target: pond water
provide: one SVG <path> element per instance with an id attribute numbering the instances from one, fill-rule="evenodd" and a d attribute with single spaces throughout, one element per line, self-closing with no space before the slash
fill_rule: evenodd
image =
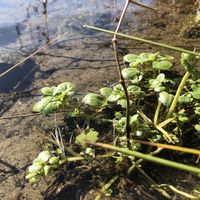
<path id="1" fill-rule="evenodd" d="M 82 27 L 85 24 L 89 24 L 111 30 L 114 29 L 118 20 L 125 1 L 119 0 L 104 0 L 100 1 L 94 0 L 48 0 L 46 7 L 44 5 L 41 0 L 1 0 L 0 3 L 0 72 L 2 73 L 22 58 L 28 55 L 55 37 L 64 33 L 65 32 L 69 32 L 65 38 L 65 39 L 85 37 L 90 36 L 94 36 L 98 33 L 94 32 L 96 31 L 86 30 Z M 24 64 L 21 68 L 26 68 L 25 73 L 22 73 L 23 70 L 16 70 L 9 72 L 11 73 L 0 79 L 0 92 L 8 92 L 17 89 L 17 91 L 24 89 L 27 83 L 33 81 L 34 77 L 32 76 L 26 76 L 27 81 L 24 84 L 18 84 L 19 81 L 24 80 L 25 74 L 35 72 L 36 66 L 32 61 Z M 148 21 L 142 24 L 137 16 L 132 17 L 133 13 L 142 12 L 142 8 L 134 5 L 129 7 L 128 16 L 123 24 L 123 29 L 131 29 L 144 28 L 148 25 Z M 144 0 L 140 2 L 150 6 L 154 0 Z M 147 18 L 147 12 L 143 12 L 143 18 Z M 15 79 L 11 78 L 15 75 Z"/>

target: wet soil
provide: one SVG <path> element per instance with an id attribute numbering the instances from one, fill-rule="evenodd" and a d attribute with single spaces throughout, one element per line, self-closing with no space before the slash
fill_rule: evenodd
<path id="1" fill-rule="evenodd" d="M 73 36 L 70 32 L 70 37 L 65 38 L 30 59 L 32 70 L 29 77 L 22 76 L 16 81 L 11 73 L 9 78 L 0 83 L 0 112 L 1 116 L 0 121 L 0 199 L 5 200 L 25 199 L 29 200 L 38 199 L 67 199 L 72 200 L 79 199 L 94 200 L 94 194 L 100 187 L 101 183 L 109 180 L 115 173 L 117 169 L 110 169 L 113 164 L 113 160 L 97 161 L 87 166 L 87 162 L 81 169 L 75 164 L 71 164 L 66 172 L 60 175 L 53 177 L 49 177 L 48 180 L 40 180 L 37 184 L 31 185 L 25 179 L 27 167 L 37 155 L 48 144 L 49 132 L 54 128 L 54 115 L 46 116 L 32 114 L 32 106 L 40 97 L 39 89 L 45 86 L 57 85 L 62 82 L 67 81 L 77 84 L 78 88 L 78 92 L 82 93 L 90 91 L 94 91 L 101 86 L 107 86 L 117 81 L 117 75 L 111 42 L 111 37 L 102 33 L 90 32 L 81 28 L 81 34 Z M 184 24 L 184 20 L 187 13 L 192 13 L 195 9 L 193 2 L 188 0 L 180 1 L 155 1 L 153 5 L 159 10 L 155 12 L 143 9 L 139 11 L 128 11 L 128 16 L 136 16 L 140 25 L 133 29 L 130 28 L 131 21 L 127 21 L 122 32 L 133 34 L 144 38 L 166 43 L 192 50 L 200 51 L 200 38 L 183 38 L 179 36 L 180 31 Z M 114 192 L 113 196 L 107 199 L 165 199 L 160 194 L 149 188 L 150 184 L 144 177 L 137 173 L 132 177 L 128 177 L 122 167 L 119 171 L 120 179 L 113 187 Z M 155 166 L 151 164 L 147 164 L 146 169 L 149 175 L 160 184 L 166 183 L 175 186 L 179 189 L 189 193 L 198 186 L 199 178 L 191 174 L 163 167 Z M 129 52 L 137 53 L 144 52 L 165 51 L 159 48 L 120 38 L 119 43 L 119 49 L 121 56 Z M 1 55 L 1 60 L 10 66 L 14 63 L 10 58 L 14 59 L 15 63 L 22 59 L 23 55 L 19 54 L 9 53 L 9 58 L 4 54 Z M 187 199 L 168 190 L 173 199 Z M 61 112 L 58 116 L 58 123 L 63 124 L 63 115 Z M 181 73 L 182 69 L 179 65 L 176 65 L 175 71 Z M 166 51 L 167 53 L 175 54 L 178 60 L 180 53 Z M 194 163 L 195 158 L 191 158 L 185 161 Z M 121 11 L 117 11 L 115 21 L 119 16 Z M 112 24 L 112 17 L 108 27 Z M 3 84 L 8 88 L 6 89 L 2 86 Z"/>

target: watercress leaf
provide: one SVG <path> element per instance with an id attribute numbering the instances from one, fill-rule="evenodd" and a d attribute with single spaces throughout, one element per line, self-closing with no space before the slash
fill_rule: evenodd
<path id="1" fill-rule="evenodd" d="M 29 179 L 29 182 L 33 184 L 37 182 L 36 177 L 33 177 Z"/>
<path id="2" fill-rule="evenodd" d="M 41 93 L 45 96 L 49 96 L 53 95 L 54 91 L 56 87 L 54 86 L 50 87 L 44 87 L 41 89 Z"/>
<path id="3" fill-rule="evenodd" d="M 139 123 L 139 118 L 138 120 L 139 115 L 137 114 L 136 114 L 130 117 L 130 125 L 133 126 L 140 124 Z"/>
<path id="4" fill-rule="evenodd" d="M 200 124 L 196 124 L 195 127 L 195 128 L 200 134 Z"/>
<path id="5" fill-rule="evenodd" d="M 160 83 L 163 82 L 164 82 L 165 78 L 165 74 L 161 73 L 157 76 L 156 80 L 157 79 Z"/>
<path id="6" fill-rule="evenodd" d="M 46 176 L 50 173 L 51 167 L 47 165 L 45 165 L 43 169 L 44 171 L 44 175 Z"/>
<path id="7" fill-rule="evenodd" d="M 92 157 L 96 156 L 94 154 L 94 149 L 90 148 L 92 147 L 89 147 L 85 148 L 83 152 L 82 151 L 83 155 L 85 154 L 91 156 Z"/>
<path id="8" fill-rule="evenodd" d="M 154 91 L 159 92 L 164 91 L 166 89 L 162 84 L 163 81 L 164 83 L 166 79 L 165 78 L 165 74 L 162 73 L 158 75 L 156 79 L 151 79 L 149 80 L 150 88 L 154 89 Z"/>
<path id="9" fill-rule="evenodd" d="M 59 158 L 54 156 L 50 158 L 48 162 L 49 164 L 57 166 L 59 165 Z"/>
<path id="10" fill-rule="evenodd" d="M 200 107 L 196 107 L 195 110 L 195 114 L 200 115 Z"/>
<path id="11" fill-rule="evenodd" d="M 100 91 L 101 95 L 107 98 L 109 97 L 113 90 L 110 88 L 108 87 L 104 87 L 100 89 Z"/>
<path id="12" fill-rule="evenodd" d="M 193 74 L 194 75 L 198 75 L 200 74 L 199 69 L 198 71 L 196 67 L 199 60 L 197 57 L 197 56 L 186 53 L 182 53 L 181 56 L 181 60 L 180 58 L 181 64 L 185 69 L 187 71 Z"/>
<path id="13" fill-rule="evenodd" d="M 162 92 L 166 90 L 166 87 L 162 86 L 157 86 L 159 87 L 155 87 L 154 90 L 156 92 Z"/>
<path id="14" fill-rule="evenodd" d="M 137 75 L 141 73 L 140 72 L 137 68 L 126 68 L 122 70 L 122 74 L 125 79 L 129 80 L 133 78 Z"/>
<path id="15" fill-rule="evenodd" d="M 166 106 L 170 106 L 173 100 L 174 97 L 175 96 L 166 92 L 162 92 L 160 93 L 159 94 L 159 100 L 162 104 Z"/>
<path id="16" fill-rule="evenodd" d="M 138 84 L 143 78 L 143 75 L 138 75 L 140 76 L 134 76 L 136 77 L 132 78 L 131 82 L 134 84 Z"/>
<path id="17" fill-rule="evenodd" d="M 48 114 L 56 111 L 62 106 L 62 102 L 60 101 L 54 101 L 50 102 L 43 108 L 41 112 L 44 114 Z"/>
<path id="18" fill-rule="evenodd" d="M 37 176 L 37 173 L 30 173 L 25 176 L 25 177 L 27 180 L 28 178 L 31 183 L 31 179 L 35 178 L 35 183 L 36 182 L 36 178 L 35 177 Z"/>
<path id="19" fill-rule="evenodd" d="M 141 88 L 137 86 L 133 85 L 129 86 L 127 88 L 129 94 L 131 95 L 135 95 L 136 96 L 141 93 Z"/>
<path id="20" fill-rule="evenodd" d="M 96 142 L 98 139 L 98 135 L 99 133 L 98 132 L 93 130 L 94 129 L 90 129 L 86 136 L 86 139 L 91 142 Z"/>
<path id="21" fill-rule="evenodd" d="M 198 99 L 200 99 L 200 84 L 195 84 L 191 86 L 191 87 L 193 91 L 191 93 L 193 97 L 193 98 Z"/>
<path id="22" fill-rule="evenodd" d="M 96 142 L 98 139 L 98 132 L 93 130 L 94 129 L 90 129 L 88 133 L 83 132 L 77 136 L 76 137 L 76 142 L 81 144 L 82 143 L 87 140 L 91 142 Z"/>
<path id="23" fill-rule="evenodd" d="M 30 165 L 28 169 L 28 173 L 32 174 L 36 174 L 41 172 L 43 168 L 43 166 L 38 164 L 32 164 L 34 165 Z"/>
<path id="24" fill-rule="evenodd" d="M 139 55 L 139 59 L 141 63 L 145 63 L 146 62 L 151 61 L 150 58 L 151 53 L 142 53 Z"/>
<path id="25" fill-rule="evenodd" d="M 193 101 L 193 97 L 192 99 L 191 94 L 185 93 L 187 94 L 182 94 L 184 95 L 179 96 L 178 102 L 181 103 L 189 103 Z"/>
<path id="26" fill-rule="evenodd" d="M 113 90 L 119 92 L 124 91 L 124 90 L 121 84 L 116 84 L 118 85 L 114 86 Z"/>
<path id="27" fill-rule="evenodd" d="M 77 137 L 76 135 L 75 141 L 76 139 L 76 143 L 80 143 L 80 144 L 84 142 L 86 140 L 86 136 L 85 132 L 80 133 Z"/>
<path id="28" fill-rule="evenodd" d="M 43 151 L 39 153 L 38 158 L 38 159 L 42 160 L 43 163 L 45 163 L 50 159 L 51 155 L 49 151 Z"/>
<path id="29" fill-rule="evenodd" d="M 118 100 L 122 97 L 120 93 L 117 91 L 113 91 L 107 99 L 107 101 L 112 102 L 114 102 Z"/>
<path id="30" fill-rule="evenodd" d="M 154 61 L 153 64 L 153 68 L 163 70 L 168 70 L 172 67 L 172 63 L 169 61 Z"/>
<path id="31" fill-rule="evenodd" d="M 128 54 L 124 56 L 124 61 L 130 63 L 139 61 L 138 60 L 139 56 L 135 54 Z"/>
<path id="32" fill-rule="evenodd" d="M 152 54 L 154 53 L 142 53 L 139 55 L 139 59 L 141 63 L 149 62 L 150 61 L 151 62 L 156 60 L 159 54 L 158 52 L 156 53 Z"/>
<path id="33" fill-rule="evenodd" d="M 98 94 L 93 93 L 89 93 L 83 98 L 82 102 L 87 105 L 95 108 L 98 108 L 102 106 L 104 102 L 104 100 L 103 96 L 102 96 Z"/>
<path id="34" fill-rule="evenodd" d="M 45 107 L 45 106 L 51 102 L 52 101 L 52 97 L 48 97 L 50 96 L 46 97 L 43 98 L 33 106 L 33 112 L 38 112 L 42 113 L 42 111 Z"/>
<path id="35" fill-rule="evenodd" d="M 33 160 L 33 164 L 43 165 L 43 161 L 39 158 L 37 158 Z"/>
<path id="36" fill-rule="evenodd" d="M 117 102 L 117 104 L 121 106 L 122 108 L 126 108 L 127 106 L 127 101 L 124 99 L 119 99 Z"/>
<path id="37" fill-rule="evenodd" d="M 74 94 L 76 87 L 76 85 L 72 83 L 68 82 L 64 82 L 64 83 L 59 84 L 54 91 L 53 95 L 56 95 L 62 93 L 60 92 L 64 92 L 68 95 L 70 95 Z"/>
<path id="38" fill-rule="evenodd" d="M 159 61 L 168 60 L 174 60 L 174 57 L 166 54 L 160 54 L 159 56 L 158 54 L 158 59 Z"/>
<path id="39" fill-rule="evenodd" d="M 180 115 L 179 117 L 178 115 L 178 120 L 182 122 L 186 122 L 190 119 L 186 116 Z"/>

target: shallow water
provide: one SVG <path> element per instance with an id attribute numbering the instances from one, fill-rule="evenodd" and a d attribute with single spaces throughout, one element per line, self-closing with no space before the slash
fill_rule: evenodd
<path id="1" fill-rule="evenodd" d="M 68 33 L 65 39 L 76 38 L 83 38 L 89 36 L 94 36 L 98 33 L 95 31 L 87 30 L 83 28 L 84 23 L 111 30 L 114 29 L 120 16 L 121 11 L 124 5 L 125 1 L 119 0 L 104 0 L 100 1 L 96 0 L 48 0 L 46 7 L 44 5 L 41 0 L 0 0 L 0 72 L 4 71 L 3 69 L 13 65 L 24 56 L 26 56 L 57 36 L 62 34 L 67 31 Z M 127 16 L 123 24 L 122 29 L 135 29 L 148 27 L 148 21 L 142 24 L 140 19 L 137 15 L 133 17 L 133 14 L 139 12 L 143 12 L 142 8 L 134 5 L 131 5 Z M 0 80 L 1 87 L 0 92 L 8 92 L 13 90 L 16 88 L 10 80 L 11 75 L 8 74 Z M 17 69 L 11 73 L 16 75 L 19 78 L 13 82 L 17 82 L 23 80 L 22 71 L 21 69 Z M 32 73 L 36 71 L 31 69 L 33 66 L 26 63 L 24 64 L 27 66 L 26 73 Z M 153 3 L 153 0 L 144 0 L 140 2 L 149 5 Z M 26 83 L 30 83 L 33 79 L 30 80 L 29 76 L 26 77 Z M 148 12 L 143 13 L 143 18 L 147 18 Z M 23 87 L 18 87 L 19 91 L 25 88 Z M 72 44 L 76 46 L 76 41 Z M 8 86 L 6 85 L 13 85 L 13 87 Z"/>

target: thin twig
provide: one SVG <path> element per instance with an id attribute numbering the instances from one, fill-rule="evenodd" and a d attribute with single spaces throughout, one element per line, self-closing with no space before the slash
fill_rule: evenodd
<path id="1" fill-rule="evenodd" d="M 42 113 L 28 113 L 26 114 L 18 115 L 6 117 L 1 117 L 0 120 L 15 119 L 15 118 L 28 117 L 39 115 L 45 115 Z M 66 111 L 57 111 L 57 113 L 66 113 Z"/>
<path id="2" fill-rule="evenodd" d="M 0 73 L 0 78 L 2 77 L 17 67 L 21 64 L 25 62 L 27 60 L 35 55 L 39 52 L 47 47 L 54 42 L 62 37 L 63 37 L 69 32 L 66 32 L 53 39 L 47 43 L 31 54 L 25 58 L 23 59 L 19 62 L 7 70 L 1 74 Z"/>
<path id="3" fill-rule="evenodd" d="M 122 72 L 119 60 L 117 44 L 117 33 L 119 29 L 124 17 L 129 4 L 129 0 L 126 0 L 126 4 L 125 5 L 119 21 L 112 40 L 114 52 L 116 63 L 117 68 L 118 70 L 119 78 L 119 82 L 122 86 L 125 93 L 126 103 L 127 103 L 126 110 L 126 127 L 125 127 L 127 139 L 127 145 L 130 150 L 130 134 L 131 130 L 130 125 L 130 106 L 128 92 L 124 78 L 122 74 Z"/>
<path id="4" fill-rule="evenodd" d="M 133 0 L 129 0 L 129 2 L 142 7 L 145 8 L 152 10 L 157 11 L 157 9 L 151 7 L 139 2 L 137 2 Z"/>
<path id="5" fill-rule="evenodd" d="M 29 114 L 26 114 L 13 116 L 5 117 L 1 117 L 0 120 L 12 119 L 16 118 L 27 117 L 39 115 L 44 115 L 41 113 L 36 113 L 32 114 L 33 113 Z"/>

